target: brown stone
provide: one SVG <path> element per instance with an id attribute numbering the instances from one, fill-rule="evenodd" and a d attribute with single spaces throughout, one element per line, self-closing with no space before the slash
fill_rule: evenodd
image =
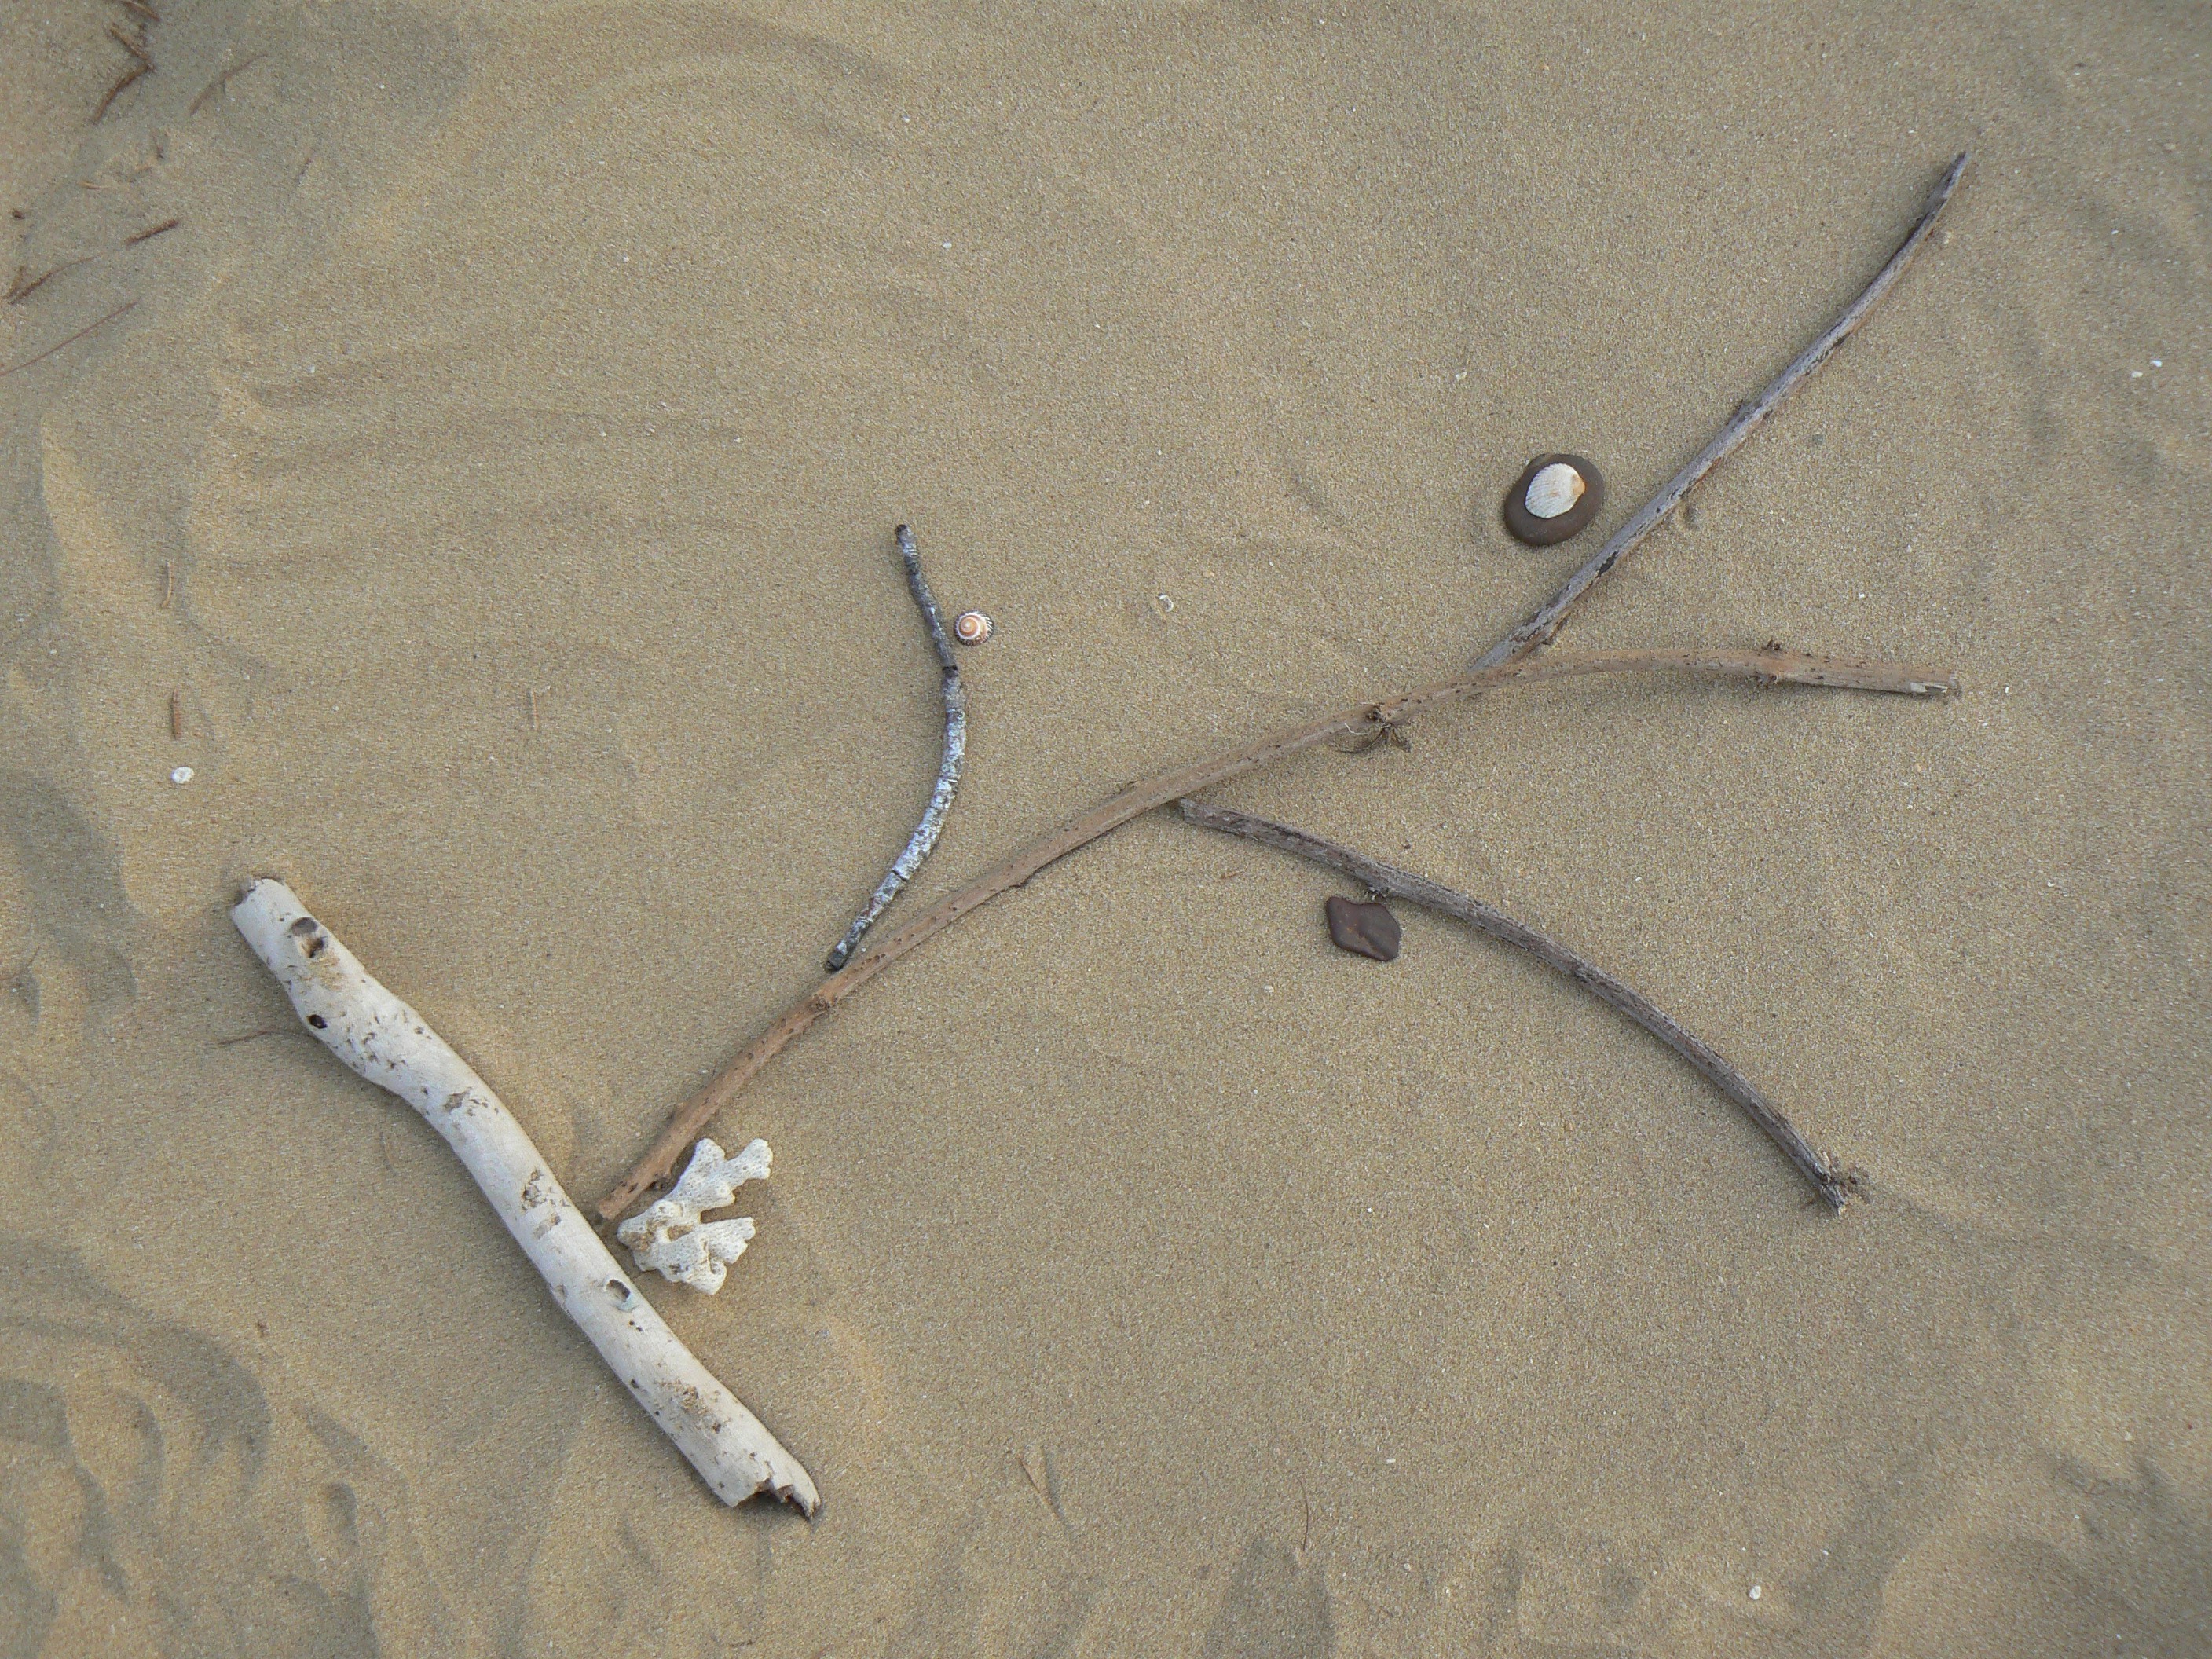
<path id="1" fill-rule="evenodd" d="M 1401 935 L 1400 923 L 1386 905 L 1379 902 L 1358 902 L 1334 895 L 1325 902 L 1325 913 L 1332 939 L 1341 949 L 1382 962 L 1394 961 L 1400 953 Z"/>
<path id="2" fill-rule="evenodd" d="M 1604 481 L 1597 468 L 1588 458 L 1574 454 L 1553 453 L 1534 457 L 1507 493 L 1503 507 L 1503 519 L 1510 534 L 1528 545 L 1550 545 L 1571 538 L 1589 525 L 1601 508 L 1604 499 Z M 1564 463 L 1574 468 L 1584 480 L 1585 492 L 1565 514 L 1550 520 L 1537 519 L 1526 507 L 1526 494 L 1539 473 L 1553 463 Z"/>

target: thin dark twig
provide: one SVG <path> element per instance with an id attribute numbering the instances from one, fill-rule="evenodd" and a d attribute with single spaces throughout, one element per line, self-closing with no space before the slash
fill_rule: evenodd
<path id="1" fill-rule="evenodd" d="M 182 222 L 180 218 L 173 217 L 165 222 L 124 238 L 123 246 L 135 246 L 159 236 L 179 227 Z"/>
<path id="2" fill-rule="evenodd" d="M 1909 233 L 1885 266 L 1836 320 L 1755 398 L 1740 406 L 1718 434 L 1656 495 L 1639 507 L 1592 558 L 1572 574 L 1560 590 L 1489 649 L 1474 665 L 1478 671 L 1494 667 L 1548 644 L 1587 591 L 1625 560 L 1677 507 L 1716 466 L 1733 452 L 1850 337 L 1907 269 L 1934 228 L 1967 165 L 1968 153 L 1961 152 L 1947 167 Z"/>
<path id="3" fill-rule="evenodd" d="M 151 64 L 141 61 L 120 77 L 110 88 L 99 105 L 91 118 L 94 124 L 101 120 L 122 93 L 138 80 L 151 72 Z"/>
<path id="4" fill-rule="evenodd" d="M 1674 672 L 1765 685 L 1792 684 L 1930 697 L 1955 690 L 1948 677 L 1906 665 L 1821 657 L 1771 647 L 1763 650 L 1643 650 L 1528 659 L 1351 707 L 1141 779 L 1015 853 L 894 933 L 804 996 L 672 1113 L 644 1156 L 594 1208 L 601 1219 L 612 1220 L 671 1175 L 693 1140 L 759 1071 L 811 1025 L 896 961 L 1000 895 L 1024 884 L 1049 865 L 1153 809 L 1321 744 L 1502 688 L 1619 672 Z"/>
<path id="5" fill-rule="evenodd" d="M 92 332 L 131 309 L 137 301 L 134 299 L 125 302 L 100 318 L 36 355 L 5 368 L 0 368 L 0 379 L 34 365 Z"/>
<path id="6" fill-rule="evenodd" d="M 939 771 L 929 802 L 910 839 L 826 961 L 826 970 L 836 974 L 850 961 L 865 934 L 898 895 L 936 846 L 956 793 L 964 757 L 967 717 L 965 693 L 954 652 L 935 601 L 921 571 L 917 548 L 908 526 L 901 524 L 894 532 L 909 589 L 939 660 L 945 725 Z"/>
<path id="7" fill-rule="evenodd" d="M 265 1028 L 229 1037 L 216 1040 L 215 1046 L 222 1047 L 234 1046 L 270 1036 L 313 1036 L 313 1033 L 295 1026 L 288 1028 Z"/>
<path id="8" fill-rule="evenodd" d="M 1849 1187 L 1826 1158 L 1809 1145 L 1788 1118 L 1730 1063 L 1640 994 L 1552 938 L 1477 899 L 1305 831 L 1234 811 L 1186 799 L 1180 803 L 1183 816 L 1193 823 L 1264 844 L 1337 870 L 1382 896 L 1417 903 L 1454 917 L 1536 958 L 1582 987 L 1668 1046 L 1744 1112 L 1780 1149 L 1833 1212 L 1843 1211 Z"/>
<path id="9" fill-rule="evenodd" d="M 264 52 L 255 52 L 234 65 L 222 71 L 196 96 L 188 107 L 187 116 L 196 115 L 206 101 L 225 88 L 229 80 L 265 56 Z"/>
<path id="10" fill-rule="evenodd" d="M 107 33 L 150 70 L 153 67 L 153 61 L 143 45 L 125 33 L 118 25 L 110 24 Z"/>
<path id="11" fill-rule="evenodd" d="M 39 276 L 27 280 L 27 267 L 20 268 L 15 279 L 2 299 L 8 304 L 19 303 L 57 276 L 100 257 L 96 253 L 76 257 L 51 268 Z"/>

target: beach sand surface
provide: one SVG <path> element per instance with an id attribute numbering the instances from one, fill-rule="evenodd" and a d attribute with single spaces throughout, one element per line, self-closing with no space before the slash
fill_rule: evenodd
<path id="1" fill-rule="evenodd" d="M 860 6 L 0 0 L 0 173 L 17 295 L 0 315 L 0 1642 L 6 1655 L 2169 1655 L 2212 1650 L 2212 15 L 2188 5 Z M 1502 693 L 1414 723 L 1410 750 L 1308 753 L 1218 793 L 1464 889 L 1569 940 L 1711 1040 L 1867 1185 L 1833 1219 L 1746 1120 L 1650 1037 L 1524 958 L 1412 909 L 1391 965 L 1331 948 L 1322 871 L 1155 813 L 1040 875 L 887 971 L 763 1073 L 715 1131 L 775 1149 L 752 1249 L 713 1300 L 652 1279 L 652 1301 L 819 1480 L 821 1514 L 716 1504 L 562 1316 L 437 1136 L 307 1039 L 226 917 L 244 878 L 278 874 L 496 1086 L 580 1202 L 607 1191 L 681 1098 L 799 994 L 908 831 L 938 763 L 938 683 L 890 538 L 907 521 L 947 610 L 985 609 L 967 780 L 904 917 L 1130 779 L 1284 722 L 1457 672 L 1553 588 L 1859 290 L 1962 149 L 1974 160 L 1937 237 L 1865 330 L 1578 614 L 1554 649 L 1783 643 L 1950 668 L 1965 690 L 1941 703 L 1644 678 Z M 1505 537 L 1499 494 L 1534 453 L 1595 457 L 1610 493 L 1591 532 L 1540 551 Z"/>

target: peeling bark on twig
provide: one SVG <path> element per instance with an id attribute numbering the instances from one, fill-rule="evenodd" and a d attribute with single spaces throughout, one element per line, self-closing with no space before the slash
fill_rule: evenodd
<path id="1" fill-rule="evenodd" d="M 908 526 L 901 525 L 894 531 L 910 592 L 939 661 L 945 725 L 939 772 L 929 801 L 915 830 L 864 908 L 825 961 L 825 969 L 835 974 L 852 958 L 863 937 L 901 891 L 936 846 L 956 793 L 964 757 L 967 717 L 965 693 L 956 658 L 933 594 L 922 574 L 915 543 Z"/>

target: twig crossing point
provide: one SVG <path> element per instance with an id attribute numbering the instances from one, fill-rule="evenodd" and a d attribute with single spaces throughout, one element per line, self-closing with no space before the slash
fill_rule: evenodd
<path id="1" fill-rule="evenodd" d="M 1544 933 L 1473 897 L 1305 831 L 1229 809 L 1185 799 L 1179 804 L 1184 817 L 1194 824 L 1249 839 L 1341 872 L 1380 895 L 1413 902 L 1460 920 L 1497 939 L 1525 951 L 1583 988 L 1664 1042 L 1739 1107 L 1771 1139 L 1832 1211 L 1842 1212 L 1849 1186 L 1825 1157 L 1809 1145 L 1788 1118 L 1725 1059 L 1638 992 Z"/>
<path id="2" fill-rule="evenodd" d="M 764 1488 L 811 1516 L 819 1499 L 807 1471 L 678 1339 L 626 1275 L 557 1182 L 530 1139 L 482 1079 L 410 1007 L 378 982 L 283 882 L 261 878 L 250 885 L 231 915 L 241 935 L 280 982 L 313 1035 L 357 1074 L 405 1099 L 452 1146 L 568 1315 L 722 1502 L 736 1505 Z"/>
<path id="3" fill-rule="evenodd" d="M 937 844 L 956 793 L 963 761 L 967 721 L 965 693 L 954 652 L 933 594 L 922 574 L 915 540 L 908 526 L 899 525 L 894 531 L 909 588 L 940 663 L 945 726 L 939 773 L 925 812 L 906 846 L 825 963 L 827 972 L 836 973 L 850 960 L 864 936 L 918 870 Z"/>

